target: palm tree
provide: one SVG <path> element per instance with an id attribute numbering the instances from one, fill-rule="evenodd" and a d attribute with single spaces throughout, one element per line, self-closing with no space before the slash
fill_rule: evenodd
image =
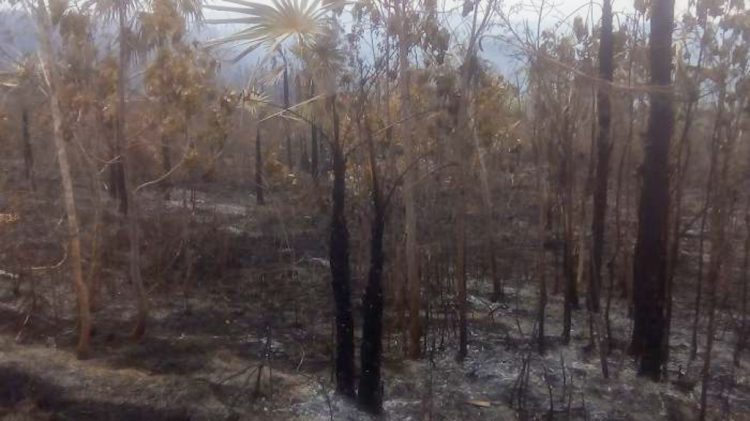
<path id="1" fill-rule="evenodd" d="M 296 46 L 306 48 L 315 44 L 318 37 L 324 33 L 329 25 L 328 13 L 334 9 L 334 3 L 303 0 L 274 0 L 270 5 L 242 0 L 223 0 L 239 6 L 206 5 L 206 9 L 241 14 L 247 17 L 208 20 L 209 23 L 220 24 L 241 24 L 247 27 L 230 36 L 210 42 L 208 45 L 230 44 L 243 47 L 241 53 L 235 57 L 236 62 L 261 46 L 266 47 L 270 53 L 277 53 L 282 60 L 283 94 L 283 105 L 286 110 L 290 108 L 289 66 L 287 50 L 289 46 L 288 39 L 295 41 Z M 294 166 L 291 135 L 289 123 L 287 119 L 283 120 L 287 165 L 291 170 Z"/>
<path id="2" fill-rule="evenodd" d="M 208 9 L 241 14 L 246 17 L 208 20 L 209 23 L 224 24 L 243 24 L 247 27 L 230 36 L 213 41 L 209 45 L 232 45 L 244 47 L 242 51 L 234 60 L 238 60 L 260 47 L 265 47 L 269 53 L 278 52 L 286 60 L 285 50 L 291 39 L 295 48 L 306 50 L 310 57 L 310 64 L 319 59 L 319 67 L 314 73 L 322 76 L 317 85 L 327 94 L 326 108 L 331 114 L 331 127 L 333 135 L 329 136 L 333 159 L 332 213 L 330 237 L 330 261 L 334 299 L 336 310 L 336 391 L 344 396 L 353 398 L 355 393 L 353 320 L 350 289 L 349 236 L 345 214 L 346 182 L 346 156 L 340 134 L 340 118 L 337 108 L 337 99 L 334 86 L 336 72 L 326 68 L 336 64 L 341 53 L 337 51 L 338 38 L 334 26 L 327 15 L 340 5 L 330 2 L 299 0 L 273 0 L 270 5 L 242 0 L 223 0 L 238 6 L 204 6 Z M 284 112 L 290 109 L 289 103 L 284 103 Z"/>
<path id="3" fill-rule="evenodd" d="M 141 2 L 137 0 L 91 0 L 84 4 L 84 8 L 93 7 L 96 13 L 108 21 L 117 20 L 118 25 L 119 45 L 115 131 L 115 155 L 119 158 L 116 165 L 116 182 L 120 197 L 120 211 L 126 216 L 130 246 L 129 267 L 129 275 L 135 290 L 137 305 L 137 314 L 135 327 L 132 333 L 133 339 L 139 340 L 145 332 L 148 313 L 147 299 L 141 273 L 140 247 L 137 204 L 133 200 L 134 193 L 129 176 L 132 172 L 129 166 L 131 161 L 128 157 L 126 123 L 127 109 L 126 94 L 129 62 L 132 53 L 139 52 L 144 53 L 145 49 L 136 49 L 135 39 L 131 34 L 131 21 L 134 17 L 136 10 L 148 9 L 157 10 L 163 4 L 156 0 L 149 2 Z M 201 19 L 201 10 L 196 0 L 175 0 L 173 10 L 185 17 Z"/>

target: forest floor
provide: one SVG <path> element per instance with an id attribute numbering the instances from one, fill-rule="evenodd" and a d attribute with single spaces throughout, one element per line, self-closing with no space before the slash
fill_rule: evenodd
<path id="1" fill-rule="evenodd" d="M 285 206 L 283 216 L 274 205 L 266 217 L 294 221 L 281 230 L 268 230 L 269 219 L 247 217 L 250 198 L 214 199 L 201 195 L 196 212 L 206 219 L 221 213 L 224 235 L 232 252 L 224 258 L 229 262 L 220 275 L 196 269 L 189 287 L 177 281 L 168 285 L 145 276 L 151 291 L 151 314 L 147 336 L 139 343 L 130 342 L 127 330 L 133 315 L 132 295 L 124 279 L 105 284 L 102 309 L 95 313 L 94 355 L 83 362 L 74 358 L 74 323 L 65 315 L 73 303 L 59 297 L 72 297 L 68 284 L 58 284 L 64 277 L 54 273 L 36 277 L 37 304 L 29 306 L 30 282 L 17 294 L 9 271 L 0 278 L 0 419 L 7 420 L 296 420 L 345 420 L 368 419 L 352 405 L 333 394 L 331 380 L 331 303 L 324 232 L 311 216 Z M 587 312 L 582 309 L 574 313 L 572 341 L 565 346 L 559 339 L 562 317 L 562 297 L 551 295 L 547 308 L 547 350 L 540 356 L 531 338 L 535 329 L 537 293 L 536 281 L 516 277 L 505 281 L 505 299 L 498 303 L 489 302 L 490 283 L 477 278 L 470 282 L 470 345 L 467 359 L 456 363 L 454 338 L 450 333 L 434 334 L 425 360 L 405 361 L 395 333 L 387 337 L 384 373 L 385 417 L 398 420 L 439 419 L 483 420 L 488 419 L 689 420 L 697 417 L 700 388 L 697 375 L 703 356 L 688 365 L 690 337 L 689 293 L 675 299 L 670 352 L 670 381 L 655 383 L 635 376 L 635 363 L 622 351 L 631 327 L 625 305 L 615 299 L 612 310 L 612 329 L 617 341 L 608 360 L 610 379 L 603 379 L 598 355 L 589 351 Z M 729 324 L 729 315 L 720 312 L 710 397 L 710 419 L 750 420 L 750 363 L 746 355 L 739 369 L 732 364 L 733 333 L 722 328 Z M 176 199 L 165 213 L 177 212 L 181 204 Z M 111 273 L 124 277 L 124 267 Z"/>

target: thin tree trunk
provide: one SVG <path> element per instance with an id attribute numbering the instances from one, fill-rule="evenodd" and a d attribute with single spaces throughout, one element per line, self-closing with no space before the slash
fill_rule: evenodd
<path id="1" fill-rule="evenodd" d="M 691 155 L 691 146 L 689 140 L 689 135 L 692 124 L 692 116 L 694 108 L 698 100 L 698 84 L 691 92 L 685 115 L 685 122 L 680 140 L 680 153 L 683 148 L 687 149 L 685 160 L 677 177 L 677 190 L 675 218 L 673 230 L 673 236 L 669 259 L 668 279 L 670 293 L 671 291 L 679 254 L 680 232 L 682 209 L 682 200 L 684 189 L 684 181 Z M 690 361 L 694 360 L 697 350 L 697 325 L 700 313 L 700 307 L 703 264 L 703 233 L 705 229 L 705 210 L 701 218 L 699 271 L 697 286 L 693 330 L 691 338 Z M 701 70 L 705 47 L 705 39 L 701 40 L 695 75 L 699 75 Z M 671 298 L 667 313 L 671 316 Z M 669 354 L 668 342 L 665 346 L 665 353 Z M 671 330 L 671 320 L 669 320 L 667 330 Z M 711 175 L 709 175 L 709 189 L 711 182 Z M 702 23 L 705 32 L 705 19 Z"/>
<path id="2" fill-rule="evenodd" d="M 458 361 L 462 361 L 466 358 L 468 350 L 467 301 L 466 234 L 466 209 L 465 205 L 466 201 L 465 189 L 466 189 L 464 169 L 462 165 L 458 170 L 462 173 L 458 175 L 460 180 L 458 188 L 460 189 L 459 196 L 457 222 L 456 226 L 457 232 L 456 244 L 457 250 L 456 266 L 458 285 L 457 303 L 459 320 L 459 347 L 456 359 Z"/>
<path id="3" fill-rule="evenodd" d="M 537 258 L 537 275 L 539 278 L 539 299 L 537 311 L 537 349 L 539 354 L 543 354 L 546 348 L 545 331 L 545 317 L 547 301 L 546 266 L 546 251 L 544 247 L 546 240 L 547 217 L 549 206 L 548 190 L 543 175 L 539 175 L 540 180 L 538 182 L 542 194 L 540 206 L 539 223 L 540 247 Z"/>
<path id="4" fill-rule="evenodd" d="M 408 340 L 408 351 L 409 357 L 415 359 L 420 357 L 422 329 L 421 316 L 421 287 L 418 269 L 417 244 L 417 228 L 415 196 L 415 186 L 417 178 L 417 167 L 407 170 L 403 187 L 405 214 L 405 238 L 407 289 L 409 313 Z M 412 134 L 411 113 L 409 65 L 408 56 L 410 40 L 408 26 L 410 24 L 406 18 L 407 1 L 401 0 L 397 7 L 401 17 L 401 26 L 398 34 L 399 50 L 399 82 L 402 125 L 402 141 L 405 147 L 405 158 L 407 167 L 413 165 L 416 159 L 415 143 Z"/>
<path id="5" fill-rule="evenodd" d="M 708 188 L 704 205 L 701 211 L 701 220 L 699 234 L 699 254 L 697 274 L 696 285 L 696 293 L 693 308 L 693 314 L 691 334 L 691 343 L 689 360 L 693 361 L 697 355 L 698 337 L 698 327 L 700 318 L 703 290 L 704 257 L 705 253 L 705 228 L 707 219 L 709 202 L 709 193 L 713 183 L 711 174 L 709 174 Z M 714 172 L 712 168 L 711 173 Z"/>
<path id="6" fill-rule="evenodd" d="M 569 116 L 566 111 L 564 119 L 563 158 L 560 171 L 560 182 L 562 193 L 563 232 L 564 232 L 563 255 L 564 297 L 563 332 L 563 343 L 569 343 L 572 326 L 572 311 L 578 308 L 577 291 L 577 274 L 582 271 L 574 269 L 574 221 L 574 207 L 573 203 L 574 187 L 574 180 L 572 138 L 569 126 Z M 582 217 L 585 221 L 584 209 L 582 209 Z M 581 238 L 584 239 L 583 230 L 581 230 Z M 579 259 L 583 257 L 580 249 Z"/>
<path id="7" fill-rule="evenodd" d="M 604 250 L 609 172 L 609 164 L 611 152 L 611 119 L 610 86 L 599 86 L 597 93 L 598 121 L 597 155 L 596 172 L 594 184 L 592 227 L 591 274 L 589 281 L 589 306 L 596 328 L 596 333 L 604 379 L 609 377 L 606 357 L 608 353 L 606 348 L 607 342 L 603 340 L 600 319 L 600 293 L 602 286 L 602 265 Z M 613 56 L 612 9 L 611 0 L 604 0 L 603 5 L 601 22 L 601 33 L 599 55 L 599 71 L 600 77 L 603 81 L 612 82 L 614 70 Z"/>
<path id="8" fill-rule="evenodd" d="M 37 1 L 40 24 L 40 31 L 39 38 L 42 54 L 41 64 L 46 76 L 50 90 L 49 95 L 50 105 L 53 123 L 53 138 L 59 165 L 63 195 L 63 201 L 66 214 L 69 241 L 68 252 L 74 287 L 77 296 L 79 337 L 76 350 L 78 358 L 82 359 L 88 356 L 90 346 L 91 326 L 89 295 L 89 290 L 84 280 L 81 258 L 81 243 L 72 176 L 65 141 L 63 137 L 63 118 L 58 96 L 59 77 L 55 66 L 56 62 L 52 48 L 51 39 L 52 24 L 43 1 Z"/>
<path id="9" fill-rule="evenodd" d="M 708 290 L 708 318 L 707 337 L 702 374 L 700 420 L 706 419 L 708 389 L 711 377 L 711 367 L 712 353 L 715 336 L 718 286 L 725 257 L 728 251 L 725 239 L 725 231 L 730 205 L 728 187 L 728 176 L 731 154 L 729 145 L 722 145 L 725 150 L 725 154 L 722 165 L 721 174 L 716 187 L 715 198 L 711 212 L 711 226 L 712 230 L 711 247 L 711 255 L 706 279 Z M 713 154 L 718 154 L 719 142 L 713 144 Z M 724 101 L 723 95 L 720 95 L 720 101 Z"/>
<path id="10" fill-rule="evenodd" d="M 283 121 L 284 132 L 286 148 L 286 155 L 288 167 L 291 171 L 294 167 L 293 154 L 292 148 L 291 131 L 288 119 L 284 118 Z M 290 106 L 288 69 L 287 60 L 285 54 L 281 51 L 281 55 L 283 63 L 283 91 L 284 109 L 288 110 Z"/>
<path id="11" fill-rule="evenodd" d="M 162 136 L 161 141 L 161 145 L 162 163 L 164 174 L 168 174 L 172 170 L 172 166 L 169 145 L 167 144 L 167 140 L 166 136 Z M 168 178 L 163 181 L 164 198 L 168 201 L 170 198 L 171 181 Z"/>
<path id="12" fill-rule="evenodd" d="M 736 342 L 733 359 L 736 368 L 740 366 L 741 353 L 746 348 L 748 327 L 747 314 L 748 283 L 750 282 L 750 197 L 748 200 L 745 211 L 745 222 L 746 236 L 744 244 L 742 268 L 741 317 L 740 325 L 736 333 Z"/>
<path id="13" fill-rule="evenodd" d="M 726 88 L 721 86 L 719 95 L 717 113 L 714 124 L 712 139 L 712 152 L 706 190 L 706 194 L 704 203 L 701 213 L 701 219 L 699 237 L 699 255 L 697 275 L 696 296 L 694 304 L 690 354 L 690 362 L 695 359 L 697 352 L 698 342 L 697 338 L 701 309 L 704 279 L 703 275 L 705 247 L 705 230 L 716 182 L 716 178 L 718 153 L 716 150 L 720 141 L 721 122 L 724 115 L 724 104 L 726 93 Z"/>
<path id="14" fill-rule="evenodd" d="M 125 104 L 126 75 L 125 75 L 128 59 L 126 21 L 126 9 L 124 3 L 118 6 L 119 34 L 119 50 L 117 92 L 118 97 L 117 102 L 115 128 L 115 156 L 119 158 L 113 163 L 114 181 L 116 187 L 113 189 L 120 198 L 119 210 L 123 215 L 127 215 L 128 211 L 128 193 L 126 185 L 126 151 L 122 148 L 126 147 L 125 121 L 126 115 Z"/>
<path id="15" fill-rule="evenodd" d="M 36 186 L 33 171 L 33 153 L 29 129 L 29 117 L 28 108 L 24 105 L 22 109 L 22 133 L 23 145 L 24 167 L 26 179 L 28 181 L 32 191 L 36 191 Z"/>
<path id="16" fill-rule="evenodd" d="M 611 151 L 611 119 L 610 88 L 607 84 L 598 87 L 597 97 L 598 117 L 597 160 L 593 200 L 592 235 L 591 264 L 592 268 L 589 285 L 589 294 L 591 312 L 598 313 L 600 308 L 601 272 L 604 250 L 604 241 L 606 224 L 607 196 L 609 172 L 609 163 Z M 599 72 L 601 80 L 612 83 L 614 70 L 613 55 L 612 10 L 611 0 L 604 0 L 603 5 L 601 22 L 601 34 L 599 54 Z"/>
<path id="17" fill-rule="evenodd" d="M 316 183 L 318 182 L 319 168 L 319 148 L 318 144 L 319 142 L 317 129 L 313 119 L 313 123 L 311 126 L 311 174 L 314 181 Z"/>
<path id="18" fill-rule="evenodd" d="M 132 340 L 139 341 L 145 333 L 148 314 L 147 294 L 142 280 L 141 271 L 140 236 L 138 222 L 138 208 L 135 202 L 135 194 L 131 193 L 130 181 L 126 179 L 126 186 L 128 189 L 130 199 L 130 210 L 127 215 L 127 223 L 130 242 L 129 261 L 129 275 L 134 288 L 137 310 L 135 325 L 131 334 Z"/>
<path id="19" fill-rule="evenodd" d="M 261 129 L 259 123 L 256 128 L 255 151 L 255 189 L 256 201 L 258 205 L 265 205 L 264 194 L 264 180 L 263 169 L 262 146 Z"/>
<path id="20" fill-rule="evenodd" d="M 314 182 L 317 183 L 318 181 L 319 169 L 319 148 L 318 131 L 314 115 L 311 119 L 312 122 L 310 126 L 311 136 L 311 174 Z M 311 79 L 310 86 L 310 96 L 311 98 L 315 95 L 314 87 L 314 83 Z"/>
<path id="21" fill-rule="evenodd" d="M 141 339 L 145 332 L 147 315 L 148 311 L 146 294 L 141 274 L 140 239 L 138 223 L 138 212 L 135 202 L 135 195 L 132 190 L 130 176 L 132 176 L 130 153 L 126 140 L 126 89 L 128 58 L 126 35 L 126 7 L 123 2 L 118 8 L 120 44 L 117 87 L 116 134 L 116 146 L 120 155 L 119 164 L 118 184 L 120 188 L 120 210 L 126 217 L 127 230 L 129 238 L 129 276 L 134 289 L 137 308 L 135 326 L 131 335 L 132 339 L 137 341 Z"/>

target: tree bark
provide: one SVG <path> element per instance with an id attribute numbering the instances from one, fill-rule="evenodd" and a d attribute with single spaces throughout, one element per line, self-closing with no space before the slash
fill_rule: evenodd
<path id="1" fill-rule="evenodd" d="M 49 95 L 50 105 L 53 123 L 53 138 L 59 165 L 69 240 L 68 252 L 74 287 L 77 296 L 79 336 L 76 351 L 79 360 L 87 357 L 90 349 L 91 323 L 89 296 L 89 290 L 84 280 L 82 267 L 80 231 L 78 222 L 73 183 L 69 159 L 63 134 L 63 118 L 58 96 L 59 78 L 55 64 L 56 62 L 51 43 L 52 24 L 45 5 L 43 1 L 38 0 L 37 4 L 40 23 L 41 66 L 45 72 L 50 90 Z"/>
<path id="2" fill-rule="evenodd" d="M 417 240 L 417 228 L 415 196 L 415 185 L 417 178 L 417 166 L 406 172 L 403 189 L 405 212 L 405 240 L 407 288 L 409 314 L 408 337 L 408 354 L 410 358 L 416 359 L 421 356 L 421 338 L 422 334 L 421 309 L 421 288 L 418 269 Z M 397 7 L 401 23 L 398 35 L 399 49 L 399 82 L 402 125 L 402 141 L 404 145 L 406 165 L 409 166 L 413 165 L 416 158 L 415 144 L 412 135 L 412 125 L 410 121 L 411 105 L 409 88 L 410 83 L 408 53 L 410 48 L 409 41 L 409 23 L 406 15 L 408 1 L 401 0 Z"/>
<path id="3" fill-rule="evenodd" d="M 346 160 L 340 138 L 339 129 L 339 118 L 336 106 L 336 99 L 335 95 L 328 99 L 329 107 L 333 117 L 333 141 L 331 146 L 333 158 L 333 167 L 334 179 L 332 193 L 332 211 L 330 245 L 330 264 L 332 276 L 332 286 L 336 310 L 336 388 L 338 393 L 347 397 L 354 398 L 355 394 L 354 385 L 354 349 L 353 322 L 350 287 L 351 279 L 349 259 L 349 236 L 345 212 L 346 184 Z"/>
<path id="4" fill-rule="evenodd" d="M 291 131 L 288 119 L 284 118 L 283 121 L 284 132 L 286 148 L 286 153 L 287 163 L 289 170 L 293 170 L 294 166 L 291 135 Z M 283 91 L 284 109 L 288 110 L 290 106 L 290 99 L 288 69 L 287 60 L 285 54 L 281 51 L 281 55 L 283 63 Z"/>
<path id="5" fill-rule="evenodd" d="M 612 83 L 614 70 L 613 55 L 612 10 L 611 0 L 604 0 L 603 5 L 601 23 L 601 33 L 599 55 L 599 75 L 601 80 L 597 93 L 598 118 L 597 157 L 595 184 L 593 199 L 592 237 L 591 263 L 592 267 L 589 286 L 589 297 L 591 312 L 598 313 L 600 308 L 601 272 L 604 249 L 604 240 L 606 224 L 607 198 L 611 144 L 610 138 L 611 122 L 610 87 L 607 83 Z"/>
<path id="6" fill-rule="evenodd" d="M 117 103 L 115 123 L 115 141 L 114 148 L 117 159 L 112 165 L 114 189 L 113 190 L 120 200 L 119 206 L 119 210 L 123 215 L 127 215 L 128 211 L 128 195 L 126 178 L 127 176 L 125 167 L 126 153 L 123 149 L 125 146 L 125 120 L 126 116 L 125 103 L 126 76 L 125 74 L 128 61 L 126 21 L 126 9 L 124 3 L 118 7 L 119 35 L 119 53 L 118 68 L 117 91 Z"/>
<path id="7" fill-rule="evenodd" d="M 172 170 L 172 166 L 169 146 L 167 143 L 167 137 L 162 135 L 161 140 L 162 168 L 163 167 L 164 174 L 168 174 Z M 168 178 L 163 181 L 164 198 L 168 201 L 170 198 L 171 181 Z"/>
<path id="8" fill-rule="evenodd" d="M 33 153 L 29 129 L 29 117 L 28 108 L 24 105 L 22 109 L 22 135 L 23 145 L 24 167 L 26 179 L 28 181 L 32 191 L 35 191 L 36 187 L 33 171 Z"/>
<path id="9" fill-rule="evenodd" d="M 383 298 L 382 279 L 384 263 L 384 253 L 383 240 L 386 220 L 385 209 L 386 205 L 383 200 L 379 179 L 372 136 L 368 125 L 366 129 L 366 135 L 368 144 L 372 186 L 371 196 L 373 209 L 373 217 L 371 229 L 370 265 L 368 277 L 368 282 L 363 299 L 363 318 L 361 352 L 361 374 L 358 391 L 358 405 L 368 412 L 376 415 L 382 413 L 382 392 L 381 379 Z"/>
<path id="10" fill-rule="evenodd" d="M 706 420 L 707 402 L 707 396 L 711 375 L 710 371 L 713 347 L 715 336 L 717 298 L 718 292 L 718 284 L 722 275 L 722 266 L 728 251 L 725 239 L 726 235 L 726 225 L 732 205 L 729 203 L 728 176 L 731 154 L 729 145 L 721 145 L 718 140 L 713 146 L 713 154 L 717 154 L 720 147 L 724 147 L 724 157 L 721 167 L 721 173 L 718 179 L 711 214 L 711 226 L 712 230 L 711 241 L 711 255 L 706 279 L 707 283 L 708 315 L 707 337 L 702 374 L 700 420 Z M 719 100 L 723 101 L 723 94 Z"/>
<path id="11" fill-rule="evenodd" d="M 672 87 L 672 40 L 674 4 L 672 0 L 654 0 L 651 5 L 650 60 L 651 75 L 650 108 L 639 210 L 638 234 L 634 256 L 634 328 L 631 348 L 640 358 L 639 375 L 647 376 L 656 381 L 660 380 L 661 368 L 665 362 L 662 344 L 666 326 L 664 314 L 667 259 L 668 216 L 669 202 L 669 182 L 668 171 L 669 149 L 673 128 Z"/>
<path id="12" fill-rule="evenodd" d="M 748 324 L 747 315 L 748 281 L 750 283 L 750 197 L 746 206 L 744 219 L 745 223 L 746 235 L 744 245 L 741 273 L 742 288 L 741 293 L 741 320 L 736 333 L 736 343 L 733 358 L 734 363 L 736 367 L 740 367 L 740 360 L 742 351 L 746 348 Z"/>
<path id="13" fill-rule="evenodd" d="M 264 194 L 264 180 L 263 169 L 262 146 L 261 129 L 259 123 L 256 128 L 255 151 L 255 187 L 256 203 L 259 205 L 265 205 Z"/>
<path id="14" fill-rule="evenodd" d="M 141 339 L 145 333 L 148 310 L 146 294 L 141 274 L 140 239 L 138 221 L 138 211 L 134 202 L 135 194 L 132 189 L 130 177 L 132 173 L 129 147 L 126 143 L 126 96 L 128 56 L 128 51 L 126 37 L 126 5 L 122 2 L 118 7 L 120 46 L 118 68 L 116 121 L 116 146 L 119 157 L 118 183 L 120 198 L 120 211 L 125 215 L 129 242 L 129 276 L 134 289 L 137 311 L 134 329 L 131 334 L 131 338 L 137 341 Z"/>
<path id="15" fill-rule="evenodd" d="M 600 316 L 600 293 L 602 286 L 602 266 L 604 250 L 609 172 L 609 164 L 611 152 L 611 118 L 610 87 L 607 83 L 611 83 L 613 79 L 614 68 L 613 57 L 613 21 L 611 0 L 604 0 L 603 5 L 601 23 L 601 33 L 599 55 L 599 73 L 601 81 L 597 91 L 598 124 L 596 173 L 594 183 L 592 227 L 591 274 L 589 281 L 589 303 L 598 343 L 603 376 L 608 378 L 608 370 L 606 357 L 608 352 L 606 348 L 607 342 L 603 340 Z"/>

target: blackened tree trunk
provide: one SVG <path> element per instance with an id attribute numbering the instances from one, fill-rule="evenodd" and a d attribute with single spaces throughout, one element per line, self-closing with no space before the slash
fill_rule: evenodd
<path id="1" fill-rule="evenodd" d="M 578 308 L 577 275 L 574 265 L 574 205 L 573 198 L 574 190 L 573 185 L 575 178 L 573 159 L 573 134 L 571 133 L 569 112 L 565 110 L 563 137 L 563 157 L 560 167 L 560 184 L 564 238 L 563 243 L 563 267 L 564 287 L 563 342 L 569 344 L 572 325 L 572 312 Z M 549 162 L 553 160 L 550 150 Z"/>
<path id="2" fill-rule="evenodd" d="M 162 136 L 161 141 L 161 145 L 162 163 L 164 174 L 168 174 L 172 169 L 171 157 L 169 147 L 166 136 Z M 163 180 L 163 184 L 164 196 L 165 200 L 170 200 L 170 193 L 171 183 L 168 177 L 167 179 Z"/>
<path id="3" fill-rule="evenodd" d="M 746 348 L 748 326 L 747 313 L 748 283 L 750 280 L 750 198 L 746 204 L 745 215 L 745 223 L 746 235 L 745 239 L 741 273 L 742 284 L 741 293 L 741 306 L 740 323 L 736 332 L 736 341 L 733 359 L 735 366 L 739 368 L 741 353 Z"/>
<path id="4" fill-rule="evenodd" d="M 371 169 L 373 217 L 371 233 L 370 267 L 368 277 L 368 282 L 363 300 L 363 318 L 361 352 L 361 374 L 358 391 L 358 403 L 363 410 L 376 415 L 382 412 L 381 364 L 382 356 L 382 330 L 383 302 L 382 278 L 384 263 L 383 241 L 385 225 L 385 204 L 383 200 L 377 170 L 373 140 L 368 126 L 367 133 L 370 165 Z"/>
<path id="5" fill-rule="evenodd" d="M 332 95 L 329 99 L 329 108 L 333 115 L 333 141 L 331 145 L 333 160 L 333 167 L 334 179 L 332 193 L 332 213 L 330 243 L 330 264 L 332 276 L 332 286 L 335 304 L 336 344 L 336 388 L 338 393 L 344 396 L 353 398 L 355 394 L 354 387 L 354 353 L 353 320 L 351 303 L 349 251 L 349 236 L 345 212 L 346 184 L 346 160 L 339 135 L 339 118 L 336 107 L 336 97 Z"/>
<path id="6" fill-rule="evenodd" d="M 25 174 L 26 178 L 29 183 L 33 192 L 35 189 L 35 182 L 33 172 L 33 153 L 31 143 L 29 128 L 29 119 L 28 110 L 25 105 L 22 110 L 22 136 L 23 144 L 24 166 Z"/>
<path id="7" fill-rule="evenodd" d="M 114 186 L 113 190 L 119 197 L 120 201 L 119 206 L 119 210 L 123 215 L 127 215 L 128 211 L 128 193 L 126 187 L 126 172 L 125 168 L 126 152 L 123 148 L 126 140 L 125 127 L 126 112 L 125 107 L 126 71 L 128 61 L 127 40 L 126 13 L 126 7 L 124 3 L 118 7 L 119 33 L 119 52 L 117 86 L 117 102 L 115 124 L 115 155 L 117 159 L 113 164 L 113 180 Z"/>
<path id="8" fill-rule="evenodd" d="M 589 295 L 588 300 L 595 337 L 593 341 L 598 342 L 603 377 L 608 378 L 607 353 L 607 342 L 603 340 L 602 321 L 600 317 L 600 293 L 602 286 L 602 265 L 604 249 L 610 157 L 611 153 L 611 141 L 610 137 L 611 121 L 610 86 L 604 83 L 612 82 L 614 69 L 613 56 L 612 8 L 611 0 L 604 0 L 602 9 L 601 32 L 599 55 L 599 65 L 600 85 L 597 91 L 598 124 L 596 173 L 594 181 L 591 260 L 591 275 L 589 279 Z"/>
<path id="9" fill-rule="evenodd" d="M 311 174 L 313 179 L 317 184 L 319 172 L 319 151 L 318 130 L 313 120 L 313 124 L 311 124 Z"/>
<path id="10" fill-rule="evenodd" d="M 683 199 L 685 188 L 685 179 L 690 161 L 692 150 L 689 135 L 691 130 L 693 111 L 699 98 L 698 86 L 700 82 L 695 83 L 690 89 L 685 111 L 684 123 L 681 133 L 678 148 L 676 167 L 678 172 L 675 174 L 676 182 L 674 204 L 674 217 L 672 221 L 672 234 L 668 259 L 667 282 L 667 297 L 671 297 L 673 288 L 675 275 L 678 264 L 681 238 L 683 206 Z M 667 324 L 666 328 L 667 332 L 663 346 L 666 358 L 669 358 L 669 343 L 668 339 L 671 328 L 672 300 L 667 301 Z M 700 75 L 705 44 L 701 42 L 695 74 Z M 695 357 L 691 347 L 691 360 Z M 702 272 L 702 262 L 699 266 Z M 703 231 L 704 225 L 700 230 Z"/>
<path id="11" fill-rule="evenodd" d="M 712 351 L 715 339 L 718 284 L 722 275 L 722 266 L 729 251 L 726 239 L 726 224 L 732 213 L 728 177 L 731 155 L 729 144 L 722 144 L 717 138 L 713 146 L 713 154 L 718 156 L 718 149 L 723 149 L 724 155 L 721 165 L 721 170 L 713 194 L 714 198 L 711 210 L 711 228 L 712 232 L 709 264 L 706 277 L 707 285 L 707 300 L 708 323 L 706 335 L 707 337 L 702 372 L 700 420 L 705 420 L 707 411 L 707 397 L 709 385 L 711 378 L 711 369 Z M 724 95 L 720 94 L 720 101 L 724 101 Z M 718 161 L 718 157 L 713 157 L 713 161 Z"/>
<path id="12" fill-rule="evenodd" d="M 261 130 L 259 124 L 256 129 L 255 152 L 255 187 L 256 201 L 258 205 L 265 205 L 264 196 L 264 185 L 263 168 L 262 147 Z"/>
<path id="13" fill-rule="evenodd" d="M 314 182 L 317 183 L 318 179 L 319 171 L 319 149 L 318 132 L 318 128 L 315 122 L 315 118 L 314 115 L 311 119 L 310 129 L 311 131 L 311 166 L 310 171 Z M 311 79 L 310 86 L 310 98 L 314 97 L 315 89 L 314 83 Z"/>
<path id="14" fill-rule="evenodd" d="M 591 263 L 592 267 L 589 289 L 589 300 L 591 311 L 598 314 L 600 306 L 601 272 L 603 257 L 606 219 L 609 166 L 611 147 L 610 136 L 611 120 L 610 87 L 606 82 L 612 82 L 614 69 L 613 56 L 612 9 L 611 0 L 604 0 L 603 5 L 601 23 L 601 34 L 599 54 L 599 74 L 601 81 L 597 94 L 598 119 L 597 158 L 595 184 L 593 199 L 592 237 Z"/>
<path id="15" fill-rule="evenodd" d="M 633 352 L 640 358 L 639 375 L 647 376 L 656 381 L 660 380 L 661 368 L 664 363 L 663 336 L 665 332 L 665 291 L 667 271 L 667 253 L 669 190 L 668 166 L 670 141 L 673 129 L 673 115 L 671 85 L 672 61 L 672 40 L 674 4 L 672 0 L 654 0 L 651 5 L 650 60 L 651 74 L 650 107 L 639 209 L 639 220 L 638 235 L 634 255 L 634 328 L 631 347 Z"/>

